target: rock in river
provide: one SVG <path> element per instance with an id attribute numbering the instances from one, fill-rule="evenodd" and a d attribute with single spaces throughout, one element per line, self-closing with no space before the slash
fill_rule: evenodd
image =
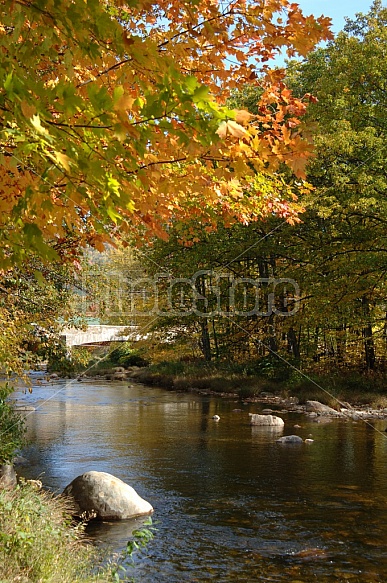
<path id="1" fill-rule="evenodd" d="M 306 411 L 308 412 L 312 412 L 317 413 L 321 415 L 328 415 L 341 416 L 341 413 L 332 408 L 317 401 L 309 400 L 307 401 L 306 402 Z"/>
<path id="2" fill-rule="evenodd" d="M 250 414 L 250 425 L 268 426 L 272 426 L 283 427 L 284 423 L 283 419 L 277 416 L 270 415 Z"/>
<path id="3" fill-rule="evenodd" d="M 63 494 L 73 499 L 75 504 L 76 512 L 79 516 L 84 515 L 88 517 L 92 516 L 98 519 L 117 520 L 132 518 L 137 516 L 151 514 L 154 508 L 146 501 L 139 496 L 133 488 L 116 477 L 108 473 L 95 471 L 88 471 L 74 479 L 65 489 Z"/>
<path id="4" fill-rule="evenodd" d="M 276 440 L 277 443 L 286 444 L 290 444 L 303 443 L 303 439 L 300 437 L 296 435 L 286 435 Z"/>

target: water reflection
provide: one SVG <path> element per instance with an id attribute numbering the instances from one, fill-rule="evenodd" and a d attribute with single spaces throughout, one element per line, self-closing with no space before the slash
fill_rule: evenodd
<path id="1" fill-rule="evenodd" d="M 137 562 L 133 575 L 143 582 L 178 583 L 182 581 L 279 581 L 296 580 L 305 583 L 312 581 L 386 581 L 387 565 L 383 550 L 387 542 L 386 521 L 387 472 L 386 468 L 387 438 L 361 423 L 338 421 L 319 425 L 293 413 L 283 415 L 286 428 L 275 431 L 250 425 L 248 413 L 260 412 L 259 406 L 191 394 L 180 394 L 126 383 L 84 382 L 61 382 L 35 387 L 32 395 L 19 393 L 19 401 L 36 406 L 38 410 L 28 415 L 28 434 L 33 445 L 26 452 L 30 464 L 22 469 L 27 478 L 41 476 L 45 485 L 59 492 L 76 476 L 88 470 L 107 471 L 129 483 L 154 507 L 158 531 L 145 556 Z M 89 531 L 97 538 L 119 550 L 124 546 L 135 524 L 126 523 L 93 525 Z M 280 446 L 274 442 L 281 435 L 294 433 L 305 439 L 311 434 L 315 441 L 312 445 Z M 210 419 L 215 413 L 221 418 L 218 423 Z"/>

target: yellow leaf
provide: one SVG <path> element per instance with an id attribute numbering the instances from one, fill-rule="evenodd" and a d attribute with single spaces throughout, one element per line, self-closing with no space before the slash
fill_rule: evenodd
<path id="1" fill-rule="evenodd" d="M 43 135 L 49 135 L 49 134 L 48 130 L 41 125 L 41 123 L 39 115 L 33 115 L 30 119 L 32 126 L 35 128 L 37 132 Z"/>
<path id="2" fill-rule="evenodd" d="M 220 138 L 225 139 L 228 133 L 232 135 L 233 137 L 240 138 L 248 136 L 248 132 L 243 127 L 233 120 L 229 120 L 229 121 L 221 123 L 216 133 L 218 134 Z"/>
<path id="3" fill-rule="evenodd" d="M 126 112 L 127 110 L 131 110 L 134 102 L 135 100 L 131 95 L 125 94 L 118 99 L 118 100 L 114 107 L 115 111 L 122 111 Z"/>
<path id="4" fill-rule="evenodd" d="M 61 166 L 65 168 L 66 171 L 70 172 L 70 166 L 69 164 L 71 160 L 70 159 L 67 155 L 60 152 L 55 152 L 55 156 L 56 160 Z"/>

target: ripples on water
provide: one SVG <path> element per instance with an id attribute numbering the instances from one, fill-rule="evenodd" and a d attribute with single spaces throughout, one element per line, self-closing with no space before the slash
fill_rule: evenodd
<path id="1" fill-rule="evenodd" d="M 73 478 L 87 470 L 107 471 L 129 483 L 156 509 L 153 518 L 157 531 L 145 554 L 137 558 L 131 574 L 142 583 L 169 583 L 217 581 L 221 583 L 267 581 L 296 583 L 352 581 L 352 583 L 387 582 L 386 471 L 387 436 L 383 432 L 386 422 L 375 422 L 378 432 L 363 423 L 340 421 L 320 425 L 294 413 L 284 414 L 285 434 L 297 433 L 305 438 L 312 434 L 315 443 L 281 446 L 274 442 L 281 433 L 250 426 L 248 412 L 260 412 L 260 406 L 192 394 L 182 394 L 126 383 L 86 382 L 60 382 L 54 384 L 43 381 L 31 394 L 17 393 L 18 402 L 35 406 L 38 410 L 28 415 L 28 434 L 31 444 L 25 453 L 30 463 L 20 471 L 27 477 L 42 477 L 45 486 L 60 492 Z M 143 521 L 92 524 L 88 535 L 117 551 L 123 548 L 132 530 Z M 210 419 L 216 412 L 221 418 L 218 423 Z"/>

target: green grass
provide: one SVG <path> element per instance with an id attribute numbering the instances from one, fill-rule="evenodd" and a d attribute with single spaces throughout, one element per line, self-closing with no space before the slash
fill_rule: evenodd
<path id="1" fill-rule="evenodd" d="M 93 573 L 95 564 L 99 561 L 96 550 L 83 539 L 82 529 L 71 523 L 69 516 L 69 507 L 63 499 L 55 498 L 47 492 L 37 491 L 28 484 L 20 485 L 14 490 L 0 490 L 0 582 L 5 583 L 16 581 L 24 582 L 73 583 L 80 581 L 108 581 L 105 575 L 97 575 Z"/>
<path id="2" fill-rule="evenodd" d="M 24 418 L 16 412 L 12 403 L 7 399 L 13 393 L 13 388 L 7 383 L 0 385 L 0 464 L 11 462 L 15 455 L 15 452 L 25 444 L 25 425 Z"/>
<path id="3" fill-rule="evenodd" d="M 286 389 L 287 393 L 297 396 L 302 404 L 307 400 L 317 400 L 334 408 L 340 407 L 337 401 L 350 403 L 353 407 L 367 405 L 375 409 L 381 409 L 387 407 L 387 386 L 384 374 L 370 374 L 350 371 L 352 372 L 340 372 L 328 374 L 321 374 L 311 373 L 304 377 L 298 374 L 293 376 Z"/>
<path id="4" fill-rule="evenodd" d="M 272 390 L 272 380 L 254 375 L 245 367 L 237 363 L 221 362 L 210 362 L 200 361 L 192 362 L 172 361 L 152 365 L 140 371 L 136 376 L 136 380 L 168 389 L 183 391 L 195 389 L 224 394 L 239 394 L 241 398 L 257 396 L 263 390 Z"/>
<path id="5" fill-rule="evenodd" d="M 336 409 L 341 407 L 337 400 L 350 403 L 355 406 L 368 404 L 375 409 L 387 408 L 387 385 L 384 375 L 371 375 L 355 371 L 347 372 L 340 371 L 329 374 L 325 373 L 308 372 L 304 375 L 289 367 L 286 371 L 283 364 L 272 360 L 262 359 L 246 363 L 237 363 L 217 361 L 208 362 L 202 361 L 187 362 L 183 361 L 162 362 L 143 369 L 136 375 L 136 379 L 144 383 L 181 391 L 196 389 L 225 394 L 237 394 L 241 399 L 259 397 L 261 392 L 268 392 L 285 397 L 296 396 L 301 404 L 309 400 L 316 400 Z"/>
<path id="6" fill-rule="evenodd" d="M 152 528 L 143 528 L 133 532 L 133 537 L 122 552 L 109 558 L 86 540 L 82 523 L 74 523 L 70 517 L 71 509 L 67 500 L 62 497 L 56 497 L 48 492 L 38 491 L 29 484 L 24 482 L 12 490 L 0 489 L 0 583 L 9 583 L 17 581 L 21 583 L 73 583 L 116 582 L 122 580 L 131 581 L 130 572 L 133 561 L 132 554 L 146 546 L 153 536 Z"/>

